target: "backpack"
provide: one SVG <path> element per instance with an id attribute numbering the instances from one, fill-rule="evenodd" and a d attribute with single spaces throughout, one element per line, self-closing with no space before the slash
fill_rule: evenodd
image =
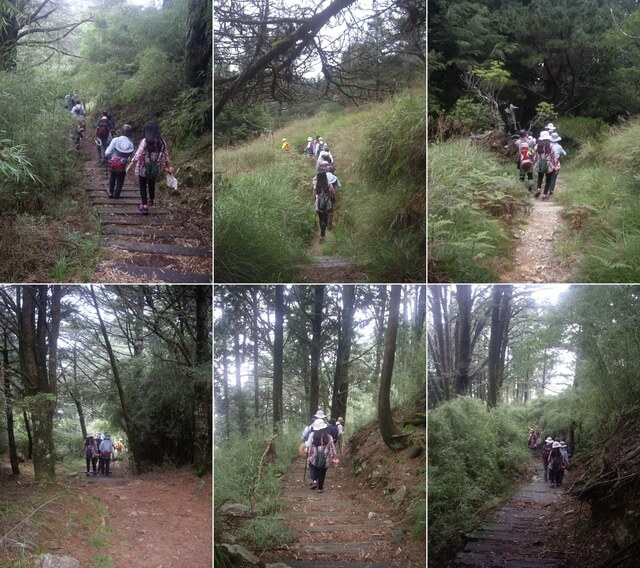
<path id="1" fill-rule="evenodd" d="M 86 447 L 86 458 L 88 459 L 92 459 L 93 457 L 93 447 L 90 445 Z"/>
<path id="2" fill-rule="evenodd" d="M 108 136 L 109 132 L 109 125 L 107 120 L 100 120 L 98 124 L 97 133 L 98 137 L 100 138 L 104 138 Z"/>
<path id="3" fill-rule="evenodd" d="M 111 157 L 109 164 L 109 170 L 113 172 L 120 173 L 125 172 L 128 160 L 128 157 L 124 157 L 116 155 Z"/>
<path id="4" fill-rule="evenodd" d="M 529 149 L 528 145 L 523 145 L 519 148 L 520 162 L 520 168 L 527 168 L 532 165 L 532 161 L 529 155 Z"/>
<path id="5" fill-rule="evenodd" d="M 338 440 L 339 434 L 339 430 L 336 424 L 329 424 L 328 428 L 327 429 L 328 434 L 330 434 L 335 442 Z"/>
<path id="6" fill-rule="evenodd" d="M 542 455 L 543 459 L 544 459 L 548 460 L 551 453 L 552 447 L 549 443 L 548 445 L 544 447 Z"/>
<path id="7" fill-rule="evenodd" d="M 323 446 L 322 442 L 326 433 L 325 431 L 320 430 L 314 432 L 313 438 L 312 442 L 314 446 L 319 447 Z"/>
<path id="8" fill-rule="evenodd" d="M 327 466 L 327 457 L 324 451 L 322 451 L 318 450 L 315 456 L 314 461 L 314 465 L 319 468 L 326 468 Z"/>
<path id="9" fill-rule="evenodd" d="M 326 196 L 324 192 L 323 193 L 318 195 L 317 202 L 317 207 L 318 211 L 322 211 L 323 212 L 327 210 L 329 199 L 330 198 Z"/>

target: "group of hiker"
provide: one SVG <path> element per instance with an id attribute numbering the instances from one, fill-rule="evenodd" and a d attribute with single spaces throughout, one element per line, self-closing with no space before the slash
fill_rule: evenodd
<path id="1" fill-rule="evenodd" d="M 94 476 L 99 473 L 106 476 L 110 475 L 110 464 L 112 457 L 120 457 L 124 449 L 123 440 L 119 439 L 114 443 L 111 438 L 109 432 L 104 432 L 104 436 L 100 433 L 96 433 L 95 437 L 90 434 L 86 436 L 82 450 L 82 454 L 86 461 L 86 476 L 89 477 L 92 471 Z"/>
<path id="2" fill-rule="evenodd" d="M 569 467 L 570 457 L 567 445 L 563 440 L 549 436 L 546 439 L 542 440 L 539 427 L 538 429 L 529 428 L 528 445 L 534 455 L 538 447 L 542 447 L 542 459 L 545 483 L 551 482 L 551 488 L 561 487 L 565 470 Z"/>
<path id="3" fill-rule="evenodd" d="M 305 427 L 302 434 L 301 452 L 305 457 L 305 474 L 308 465 L 311 480 L 309 488 L 323 493 L 327 469 L 331 466 L 337 467 L 339 463 L 336 447 L 341 451 L 344 421 L 342 417 L 325 422 L 326 416 L 322 410 L 318 409 L 314 415 L 310 424 Z"/>
<path id="4" fill-rule="evenodd" d="M 116 121 L 106 109 L 101 114 L 96 124 L 94 140 L 99 163 L 107 169 L 110 177 L 107 192 L 109 199 L 120 199 L 126 175 L 135 166 L 134 172 L 138 179 L 140 198 L 138 212 L 146 216 L 149 212 L 149 207 L 155 204 L 156 181 L 163 172 L 167 173 L 168 184 L 177 189 L 177 181 L 174 177 L 167 145 L 160 132 L 158 125 L 154 122 L 149 122 L 144 126 L 143 137 L 136 151 L 132 138 L 133 127 L 125 122 L 120 129 L 120 133 L 116 137 Z M 86 110 L 75 94 L 71 92 L 64 97 L 65 106 L 78 120 L 77 132 L 75 134 L 75 144 L 78 149 L 81 140 L 86 128 Z"/>
<path id="5" fill-rule="evenodd" d="M 553 123 L 548 123 L 540 133 L 537 140 L 532 136 L 531 132 L 523 129 L 519 131 L 519 137 L 515 142 L 517 150 L 516 163 L 519 173 L 520 181 L 524 182 L 526 175 L 529 194 L 533 192 L 534 181 L 532 173 L 537 172 L 537 183 L 534 197 L 538 198 L 541 194 L 543 200 L 550 198 L 553 194 L 559 172 L 561 168 L 561 158 L 567 154 L 563 147 L 559 143 L 562 139 Z M 544 192 L 541 188 L 544 180 Z"/>

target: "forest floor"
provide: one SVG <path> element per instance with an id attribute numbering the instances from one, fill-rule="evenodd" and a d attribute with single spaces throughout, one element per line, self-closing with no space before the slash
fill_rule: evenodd
<path id="1" fill-rule="evenodd" d="M 99 165 L 93 137 L 89 135 L 81 141 L 81 151 L 88 157 L 82 168 L 86 193 L 101 223 L 103 242 L 102 258 L 96 269 L 95 282 L 131 282 L 206 283 L 211 282 L 212 269 L 211 232 L 211 214 L 202 213 L 195 207 L 188 207 L 178 199 L 176 192 L 166 189 L 162 175 L 156 185 L 155 205 L 149 207 L 149 215 L 141 215 L 137 209 L 140 199 L 137 178 L 132 171 L 126 177 L 120 199 L 110 199 L 107 194 L 109 178 L 104 166 Z"/>
<path id="2" fill-rule="evenodd" d="M 394 455 L 389 449 L 379 447 L 383 440 L 365 429 L 350 449 L 345 445 L 343 456 L 339 466 L 328 470 L 323 494 L 309 488 L 309 470 L 304 480 L 304 459 L 297 458 L 283 480 L 283 517 L 293 534 L 293 541 L 285 550 L 269 551 L 262 555 L 263 560 L 283 563 L 293 568 L 414 568 L 426 566 L 425 540 L 412 536 L 408 521 L 416 499 L 424 498 L 424 456 L 416 459 L 408 456 L 409 449 Z M 360 473 L 354 477 L 353 468 Z"/>
<path id="3" fill-rule="evenodd" d="M 18 477 L 11 474 L 7 459 L 0 460 L 0 566 L 14 566 L 19 559 L 27 560 L 42 553 L 71 556 L 79 561 L 81 566 L 98 566 L 104 568 L 127 568 L 134 566 L 145 568 L 197 566 L 207 567 L 212 565 L 212 537 L 211 514 L 212 494 L 211 477 L 196 478 L 188 469 L 149 473 L 136 476 L 129 475 L 118 462 L 114 464 L 113 475 L 85 477 L 84 472 L 59 473 L 57 484 L 39 485 L 33 482 L 33 470 L 30 464 L 21 464 L 22 474 Z"/>
<path id="4" fill-rule="evenodd" d="M 541 195 L 536 199 L 531 195 L 532 206 L 525 229 L 518 235 L 518 242 L 513 257 L 512 267 L 501 276 L 500 281 L 514 283 L 561 283 L 573 281 L 573 269 L 561 258 L 556 253 L 554 248 L 567 237 L 568 229 L 562 217 L 562 207 L 555 202 L 554 197 L 566 190 L 563 180 L 559 178 L 552 198 L 543 200 Z"/>

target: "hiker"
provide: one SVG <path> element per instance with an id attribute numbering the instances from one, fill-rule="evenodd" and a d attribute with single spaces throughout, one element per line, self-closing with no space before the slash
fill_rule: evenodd
<path id="1" fill-rule="evenodd" d="M 75 115 L 79 117 L 82 116 L 83 118 L 86 114 L 85 110 L 80 100 L 76 100 L 76 101 L 70 112 Z"/>
<path id="2" fill-rule="evenodd" d="M 116 125 L 115 121 L 112 116 L 108 111 L 105 111 L 104 114 L 107 117 L 109 129 L 112 139 L 115 135 L 116 131 Z"/>
<path id="3" fill-rule="evenodd" d="M 155 188 L 156 180 L 165 168 L 168 173 L 173 173 L 173 169 L 170 164 L 170 159 L 167 146 L 160 133 L 158 126 L 153 122 L 148 122 L 144 128 L 144 136 L 132 160 L 127 167 L 127 173 L 135 162 L 135 173 L 139 178 L 139 184 L 141 200 L 138 210 L 141 214 L 148 214 L 148 206 L 154 206 Z"/>
<path id="4" fill-rule="evenodd" d="M 537 447 L 537 438 L 535 432 L 533 428 L 529 428 L 528 446 L 531 451 L 533 456 Z"/>
<path id="5" fill-rule="evenodd" d="M 100 458 L 101 458 L 100 473 L 107 476 L 110 475 L 110 464 L 111 456 L 113 452 L 113 444 L 109 432 L 104 432 L 104 438 L 99 446 Z"/>
<path id="6" fill-rule="evenodd" d="M 559 475 L 558 484 L 561 487 L 565 470 L 568 469 L 569 463 L 569 456 L 568 452 L 567 445 L 564 441 L 560 441 L 560 451 L 562 455 L 562 463 L 558 475 Z"/>
<path id="7" fill-rule="evenodd" d="M 327 430 L 327 432 L 331 435 L 332 439 L 333 437 L 334 445 L 337 444 L 339 438 L 340 432 L 336 419 L 330 419 L 328 423 Z"/>
<path id="8" fill-rule="evenodd" d="M 340 417 L 337 420 L 339 433 L 339 437 L 341 438 L 344 432 L 344 418 Z"/>
<path id="9" fill-rule="evenodd" d="M 286 138 L 283 138 L 282 140 L 282 144 L 281 148 L 284 152 L 289 153 L 290 153 L 291 149 L 291 147 Z"/>
<path id="10" fill-rule="evenodd" d="M 316 165 L 319 165 L 322 161 L 327 162 L 332 164 L 335 162 L 334 161 L 333 157 L 328 147 L 325 143 L 322 147 L 327 149 L 323 149 L 319 154 L 317 160 Z"/>
<path id="11" fill-rule="evenodd" d="M 102 468 L 102 458 L 100 457 L 100 453 L 99 449 L 102 442 L 102 434 L 100 433 L 96 433 L 95 438 L 96 446 L 98 450 L 96 453 L 96 461 L 98 466 L 98 470 L 99 472 Z"/>
<path id="12" fill-rule="evenodd" d="M 324 146 L 324 141 L 322 137 L 318 136 L 317 139 L 315 147 L 315 154 L 316 158 L 319 158 Z"/>
<path id="13" fill-rule="evenodd" d="M 541 131 L 536 148 L 536 157 L 534 167 L 534 171 L 538 172 L 537 183 L 537 189 L 534 197 L 538 198 L 541 192 L 543 177 L 545 180 L 544 193 L 542 199 L 548 199 L 549 190 L 553 176 L 560 168 L 560 164 L 558 158 L 551 145 L 550 136 L 549 131 Z"/>
<path id="14" fill-rule="evenodd" d="M 327 431 L 327 424 L 323 420 L 319 418 L 313 424 L 312 442 L 309 449 L 309 454 L 307 459 L 313 482 L 310 485 L 310 489 L 314 490 L 317 488 L 320 494 L 324 492 L 324 483 L 328 467 L 331 465 L 338 466 L 338 462 L 332 436 Z"/>
<path id="15" fill-rule="evenodd" d="M 312 137 L 308 137 L 307 141 L 307 145 L 304 151 L 304 153 L 310 156 L 314 156 L 315 154 L 315 146 L 314 141 Z"/>
<path id="16" fill-rule="evenodd" d="M 545 440 L 542 453 L 542 457 L 544 476 L 544 483 L 548 482 L 548 477 L 549 457 L 552 449 L 553 439 L 549 435 Z"/>
<path id="17" fill-rule="evenodd" d="M 128 163 L 133 156 L 135 148 L 131 140 L 132 128 L 129 124 L 123 124 L 121 131 L 121 135 L 113 139 L 105 151 L 105 156 L 108 161 L 110 175 L 108 193 L 109 198 L 119 199 L 122 190 L 126 174 Z"/>
<path id="18" fill-rule="evenodd" d="M 92 466 L 93 475 L 96 475 L 96 465 L 98 453 L 98 449 L 95 442 L 94 438 L 89 433 L 86 437 L 83 447 L 82 454 L 86 461 L 86 477 L 90 476 L 90 466 Z"/>
<path id="19" fill-rule="evenodd" d="M 332 224 L 332 216 L 333 204 L 335 201 L 335 188 L 328 182 L 327 175 L 327 171 L 323 168 L 318 168 L 315 182 L 314 193 L 315 198 L 314 203 L 315 210 L 318 214 L 320 229 L 320 237 L 324 238 L 327 227 L 331 228 Z"/>
<path id="20" fill-rule="evenodd" d="M 564 149 L 558 142 L 562 139 L 557 132 L 553 131 L 550 136 L 551 145 L 552 149 L 558 158 L 558 169 L 553 173 L 552 178 L 549 189 L 549 196 L 553 195 L 554 190 L 558 175 L 560 167 L 560 159 L 568 154 Z"/>
<path id="21" fill-rule="evenodd" d="M 547 130 L 550 134 L 554 132 L 558 133 L 557 132 L 557 130 L 555 126 L 552 122 L 550 122 L 545 126 L 545 130 Z"/>
<path id="22" fill-rule="evenodd" d="M 560 448 L 560 441 L 554 441 L 552 445 L 552 449 L 549 456 L 549 474 L 552 489 L 557 486 L 559 487 L 561 483 L 560 473 L 563 463 L 563 457 Z"/>
<path id="23" fill-rule="evenodd" d="M 310 423 L 304 429 L 302 434 L 302 438 L 306 447 L 310 445 L 310 435 L 312 431 L 312 427 L 314 422 L 318 419 L 324 419 L 326 417 L 324 413 L 321 409 L 318 409 L 312 418 Z"/>
<path id="24" fill-rule="evenodd" d="M 515 143 L 517 151 L 516 160 L 517 167 L 519 171 L 519 178 L 521 182 L 525 182 L 525 174 L 527 178 L 527 187 L 529 192 L 532 192 L 533 188 L 533 168 L 534 164 L 533 159 L 533 149 L 534 145 L 529 139 L 525 130 L 520 130 L 518 138 Z"/>
<path id="25" fill-rule="evenodd" d="M 108 117 L 104 114 L 103 114 L 97 124 L 95 134 L 98 157 L 99 162 L 103 164 L 105 163 L 105 152 L 111 136 Z"/>

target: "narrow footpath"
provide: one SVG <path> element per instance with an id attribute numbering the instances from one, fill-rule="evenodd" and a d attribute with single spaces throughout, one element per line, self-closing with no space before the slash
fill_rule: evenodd
<path id="1" fill-rule="evenodd" d="M 563 543 L 558 538 L 557 525 L 561 520 L 561 512 L 569 499 L 565 492 L 568 482 L 566 474 L 561 488 L 551 488 L 549 483 L 544 483 L 541 459 L 537 455 L 535 463 L 535 472 L 530 482 L 522 486 L 512 498 L 501 508 L 489 514 L 480 528 L 467 535 L 468 542 L 464 550 L 456 556 L 453 566 L 491 568 L 497 567 L 518 568 L 566 568 L 562 553 Z"/>
<path id="2" fill-rule="evenodd" d="M 294 541 L 286 550 L 269 552 L 269 562 L 281 562 L 292 568 L 411 568 L 421 565 L 410 560 L 411 553 L 405 541 L 406 537 L 394 538 L 398 526 L 385 509 L 391 510 L 391 505 L 385 506 L 370 499 L 368 495 L 358 488 L 350 475 L 350 467 L 342 462 L 338 468 L 330 468 L 327 473 L 324 495 L 309 489 L 309 470 L 304 481 L 304 461 L 300 457 L 294 463 L 285 477 L 283 490 L 284 508 L 282 516 L 294 535 Z"/>
<path id="3" fill-rule="evenodd" d="M 531 196 L 532 207 L 528 219 L 526 228 L 518 236 L 518 243 L 515 250 L 512 268 L 501 276 L 500 281 L 512 283 L 561 283 L 573 281 L 573 272 L 571 267 L 566 265 L 566 261 L 556 254 L 554 247 L 565 238 L 568 230 L 561 215 L 562 207 L 555 202 L 555 198 L 565 190 L 563 180 L 559 178 L 554 194 L 551 199 L 543 200 L 542 195 L 536 199 Z"/>
<path id="4" fill-rule="evenodd" d="M 95 278 L 97 282 L 127 282 L 206 283 L 211 282 L 212 266 L 211 257 L 212 253 L 207 236 L 203 234 L 194 214 L 167 195 L 163 180 L 159 179 L 157 184 L 155 206 L 149 208 L 149 215 L 141 215 L 137 209 L 140 199 L 136 175 L 127 174 L 120 199 L 108 198 L 108 176 L 104 167 L 97 162 L 97 155 L 92 138 L 82 139 L 81 149 L 90 158 L 84 165 L 86 184 L 86 193 L 100 221 L 103 247 L 101 259 L 96 269 Z"/>

